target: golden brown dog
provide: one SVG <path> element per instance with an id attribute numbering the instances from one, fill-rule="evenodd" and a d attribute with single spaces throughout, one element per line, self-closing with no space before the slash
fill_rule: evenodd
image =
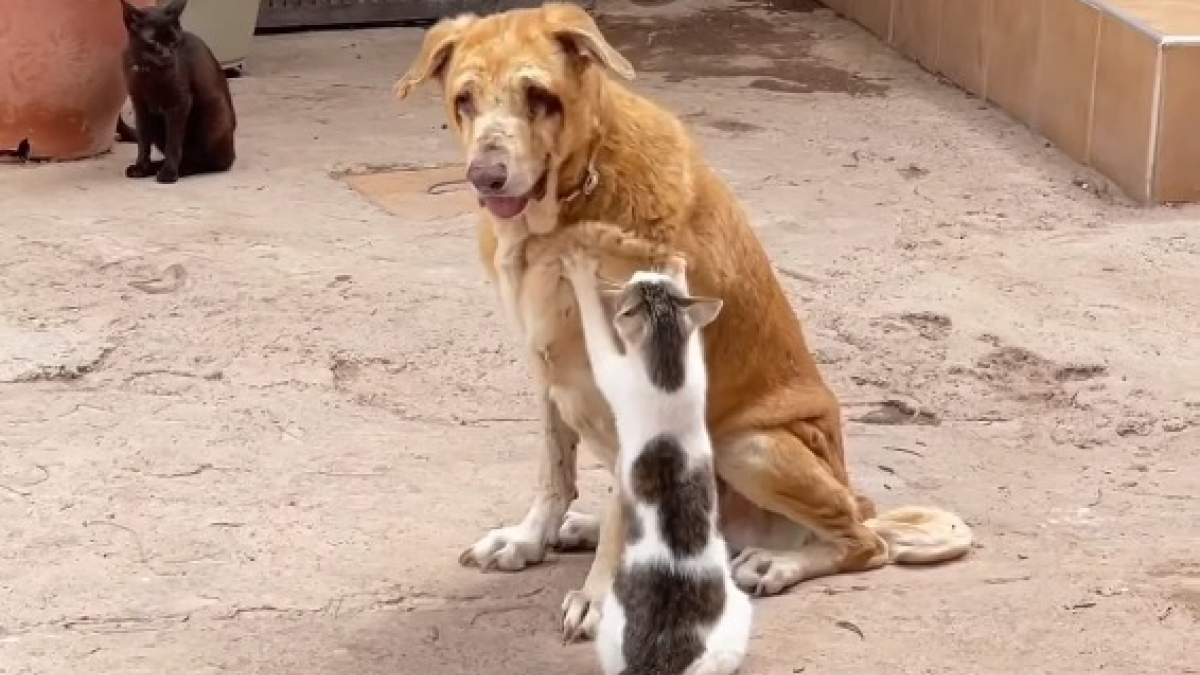
<path id="1" fill-rule="evenodd" d="M 845 465 L 838 402 L 823 381 L 808 350 L 800 324 L 741 206 L 706 162 L 678 118 L 618 81 L 634 77 L 633 67 L 606 41 L 588 13 L 573 5 L 551 4 L 484 17 L 468 15 L 442 21 L 428 31 L 418 56 L 395 90 L 401 100 L 423 81 L 438 80 L 443 87 L 446 112 L 466 150 L 467 176 L 480 201 L 479 240 L 481 259 L 525 345 L 538 380 L 545 440 L 534 503 L 521 523 L 491 531 L 461 555 L 461 563 L 515 572 L 542 560 L 548 547 L 573 548 L 596 546 L 596 556 L 582 589 L 569 593 L 563 604 L 563 630 L 569 638 L 590 636 L 622 551 L 624 524 L 618 498 L 610 497 L 604 519 L 567 510 L 576 494 L 576 446 L 582 438 L 612 470 L 617 452 L 610 411 L 593 384 L 571 290 L 560 274 L 556 248 L 538 246 L 538 238 L 587 220 L 614 223 L 639 240 L 680 251 L 688 262 L 689 284 L 697 293 L 724 300 L 724 310 L 704 334 L 710 385 L 708 416 L 722 488 L 722 528 L 736 556 L 734 570 L 737 583 L 758 594 L 775 594 L 807 578 L 879 567 L 889 562 L 922 563 L 951 560 L 968 552 L 972 533 L 959 517 L 937 508 L 910 508 L 874 517 L 872 502 L 851 490 Z M 622 281 L 644 264 L 600 246 L 601 275 Z"/>

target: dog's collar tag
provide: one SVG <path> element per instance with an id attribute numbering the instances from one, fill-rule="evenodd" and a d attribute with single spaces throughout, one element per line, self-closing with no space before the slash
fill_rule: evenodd
<path id="1" fill-rule="evenodd" d="M 581 191 L 584 196 L 588 196 L 594 191 L 597 186 L 599 181 L 599 177 L 592 163 L 589 163 L 585 180 L 583 185 Z"/>
<path id="2" fill-rule="evenodd" d="M 584 182 L 581 187 L 562 199 L 562 203 L 570 202 L 581 196 L 589 196 L 599 184 L 599 176 L 595 169 L 594 162 L 589 162 Z"/>

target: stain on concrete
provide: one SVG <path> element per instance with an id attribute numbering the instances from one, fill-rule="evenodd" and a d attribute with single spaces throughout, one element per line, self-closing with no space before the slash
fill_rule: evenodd
<path id="1" fill-rule="evenodd" d="M 683 119 L 690 123 L 700 125 L 736 136 L 740 136 L 762 130 L 761 126 L 733 118 L 727 117 L 714 117 L 705 112 L 697 112 L 683 115 Z"/>
<path id="2" fill-rule="evenodd" d="M 603 15 L 599 21 L 606 36 L 640 71 L 664 73 L 669 82 L 681 82 L 702 78 L 745 77 L 754 78 L 745 86 L 778 93 L 840 93 L 855 96 L 881 96 L 887 91 L 887 86 L 841 68 L 813 54 L 812 49 L 821 38 L 795 17 L 823 6 L 813 0 L 753 0 L 732 6 L 701 10 L 688 14 L 666 14 L 659 16 Z M 636 0 L 639 5 L 665 5 L 655 0 Z"/>
<path id="3" fill-rule="evenodd" d="M 739 135 L 762 129 L 759 126 L 734 119 L 728 118 L 717 118 L 706 122 L 707 126 L 717 130 Z"/>

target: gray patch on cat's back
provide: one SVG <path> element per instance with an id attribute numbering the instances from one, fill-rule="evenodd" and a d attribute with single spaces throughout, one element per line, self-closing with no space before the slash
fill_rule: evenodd
<path id="1" fill-rule="evenodd" d="M 633 498 L 654 506 L 658 512 L 660 535 L 674 558 L 692 557 L 703 551 L 713 533 L 712 513 L 715 506 L 715 482 L 711 462 L 706 460 L 700 466 L 689 466 L 688 454 L 676 438 L 668 435 L 659 435 L 648 442 L 641 450 L 633 465 L 631 478 Z"/>
<path id="2" fill-rule="evenodd" d="M 621 497 L 621 503 L 625 527 L 626 546 L 631 546 L 640 541 L 644 535 L 642 524 L 633 500 L 627 497 Z"/>
<path id="3" fill-rule="evenodd" d="M 664 565 L 645 565 L 619 571 L 614 583 L 613 592 L 624 608 L 626 618 L 623 651 L 627 664 L 627 673 L 681 674 L 702 655 L 705 648 L 698 629 L 716 622 L 723 611 L 726 599 L 725 580 L 719 569 L 698 576 L 691 572 L 680 572 Z"/>
<path id="4" fill-rule="evenodd" d="M 684 385 L 686 374 L 686 353 L 687 335 L 685 329 L 683 308 L 667 285 L 660 283 L 639 282 L 635 287 L 644 302 L 649 334 L 647 351 L 644 355 L 650 379 L 655 386 L 667 392 L 675 392 Z"/>

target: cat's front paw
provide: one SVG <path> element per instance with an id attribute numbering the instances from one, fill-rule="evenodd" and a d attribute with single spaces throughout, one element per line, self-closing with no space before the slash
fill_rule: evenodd
<path id="1" fill-rule="evenodd" d="M 562 256 L 562 262 L 564 274 L 573 281 L 579 281 L 594 282 L 599 271 L 599 262 L 596 257 L 581 247 L 574 247 Z"/>
<path id="2" fill-rule="evenodd" d="M 125 175 L 129 178 L 143 178 L 155 174 L 155 168 L 152 164 L 146 163 L 135 163 L 128 166 L 125 171 Z"/>
<path id="3" fill-rule="evenodd" d="M 177 182 L 179 178 L 179 174 L 178 169 L 168 166 L 164 164 L 157 173 L 156 177 L 156 181 L 161 184 L 172 184 Z"/>
<path id="4" fill-rule="evenodd" d="M 563 640 L 568 643 L 586 641 L 593 639 L 601 619 L 602 611 L 603 597 L 595 597 L 595 593 L 583 589 L 568 592 L 562 604 L 562 624 Z"/>

